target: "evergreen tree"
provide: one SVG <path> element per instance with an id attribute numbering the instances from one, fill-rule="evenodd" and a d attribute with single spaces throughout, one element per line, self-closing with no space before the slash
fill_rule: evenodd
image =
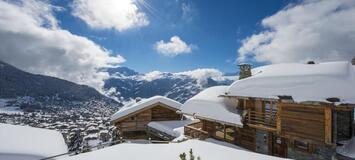
<path id="1" fill-rule="evenodd" d="M 189 158 L 190 156 L 189 160 L 195 160 L 195 157 L 193 153 L 192 148 L 189 150 Z M 179 155 L 180 160 L 186 160 L 186 154 L 184 151 L 183 153 Z M 198 155 L 197 160 L 201 160 L 201 159 Z"/>
<path id="2" fill-rule="evenodd" d="M 193 152 L 191 148 L 189 152 L 190 156 L 190 160 L 194 160 L 195 159 L 195 155 L 194 157 Z"/>
<path id="3" fill-rule="evenodd" d="M 185 152 L 179 155 L 180 159 L 181 160 L 186 160 L 186 156 Z"/>

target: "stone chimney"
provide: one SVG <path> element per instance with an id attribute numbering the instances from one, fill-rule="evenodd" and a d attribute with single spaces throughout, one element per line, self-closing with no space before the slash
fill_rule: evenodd
<path id="1" fill-rule="evenodd" d="M 142 99 L 140 97 L 136 97 L 135 99 L 136 103 L 140 102 Z"/>
<path id="2" fill-rule="evenodd" d="M 315 64 L 315 62 L 313 61 L 308 61 L 307 64 Z"/>
<path id="3" fill-rule="evenodd" d="M 355 65 L 355 56 L 352 60 L 352 65 Z"/>
<path id="4" fill-rule="evenodd" d="M 243 79 L 251 76 L 252 75 L 251 72 L 251 64 L 249 64 L 243 63 L 245 64 L 241 64 L 239 65 L 240 69 L 239 79 Z"/>

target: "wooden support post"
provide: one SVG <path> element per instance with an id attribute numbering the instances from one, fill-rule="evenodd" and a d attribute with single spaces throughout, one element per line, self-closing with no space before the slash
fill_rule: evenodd
<path id="1" fill-rule="evenodd" d="M 251 110 L 249 108 L 248 110 L 248 123 L 250 123 L 251 119 L 250 115 L 251 116 L 250 114 Z"/>
<path id="2" fill-rule="evenodd" d="M 247 107 L 247 100 L 243 99 L 243 109 L 246 109 Z"/>
<path id="3" fill-rule="evenodd" d="M 269 124 L 271 124 L 273 117 L 273 101 L 270 101 L 270 106 L 269 110 L 270 114 L 269 120 Z"/>
<path id="4" fill-rule="evenodd" d="M 281 104 L 277 104 L 276 108 L 277 106 L 277 117 L 276 122 L 277 134 L 280 135 L 281 133 L 281 120 L 282 108 Z"/>
<path id="5" fill-rule="evenodd" d="M 327 144 L 331 144 L 332 142 L 332 112 L 331 107 L 327 105 L 324 109 L 325 127 L 325 132 L 324 130 L 325 134 L 325 143 Z"/>

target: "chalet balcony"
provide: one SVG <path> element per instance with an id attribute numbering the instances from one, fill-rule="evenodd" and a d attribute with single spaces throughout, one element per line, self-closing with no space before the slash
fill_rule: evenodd
<path id="1" fill-rule="evenodd" d="M 209 135 L 207 131 L 202 130 L 202 126 L 203 126 L 202 122 L 196 122 L 198 123 L 194 123 L 189 125 L 184 126 L 184 134 L 187 136 L 192 138 L 205 139 L 209 137 Z"/>
<path id="2" fill-rule="evenodd" d="M 272 111 L 260 112 L 256 111 L 248 110 L 245 120 L 246 124 L 251 127 L 254 128 L 260 129 L 273 132 L 276 132 L 277 125 L 276 120 L 277 122 L 277 111 Z"/>

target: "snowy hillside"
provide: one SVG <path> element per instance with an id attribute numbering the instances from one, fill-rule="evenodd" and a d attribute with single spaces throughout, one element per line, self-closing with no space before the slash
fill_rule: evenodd
<path id="1" fill-rule="evenodd" d="M 80 85 L 72 82 L 57 78 L 48 76 L 33 74 L 23 71 L 9 64 L 0 61 L 0 98 L 8 98 L 8 99 L 20 97 L 32 97 L 37 100 L 44 101 L 57 101 L 86 101 L 94 99 L 97 100 L 110 100 L 101 94 L 93 88 L 85 85 Z"/>
<path id="2" fill-rule="evenodd" d="M 163 72 L 155 71 L 144 74 L 139 73 L 126 67 L 119 67 L 115 68 L 107 69 L 111 76 L 105 83 L 104 88 L 106 91 L 107 95 L 114 97 L 122 101 L 126 101 L 133 98 L 139 97 L 144 98 L 148 98 L 155 95 L 160 95 L 169 97 L 180 102 L 183 102 L 200 92 L 202 90 L 209 87 L 219 85 L 229 85 L 239 77 L 230 74 L 226 75 L 219 71 L 215 69 L 199 69 L 191 71 L 175 73 Z"/>

